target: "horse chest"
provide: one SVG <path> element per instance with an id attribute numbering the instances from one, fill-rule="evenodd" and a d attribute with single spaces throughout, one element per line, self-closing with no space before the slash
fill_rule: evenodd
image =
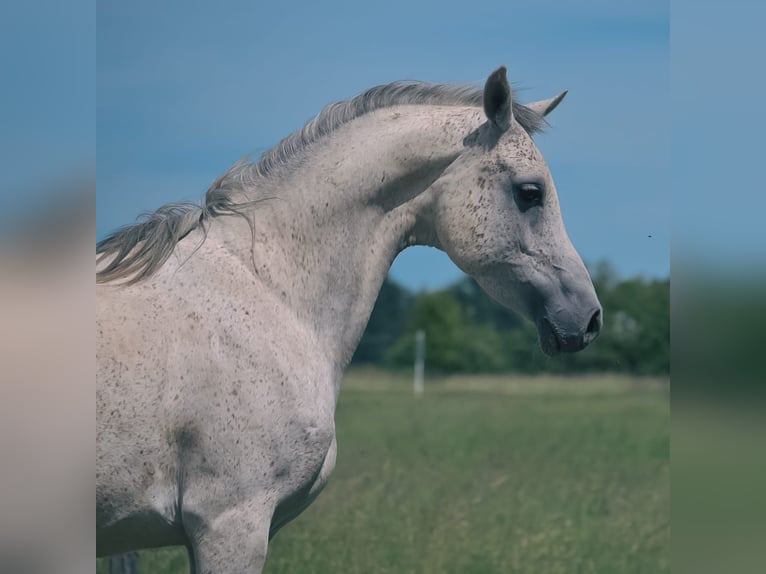
<path id="1" fill-rule="evenodd" d="M 274 361 L 274 355 L 257 351 L 253 355 L 258 369 L 219 369 L 220 378 L 213 384 L 205 383 L 192 408 L 193 415 L 202 430 L 199 447 L 208 451 L 207 461 L 215 460 L 215 471 L 228 473 L 234 464 L 243 475 L 241 480 L 272 492 L 277 499 L 311 488 L 325 468 L 331 450 L 335 434 L 334 421 L 335 399 L 333 382 L 322 375 L 321 363 L 317 361 L 298 361 L 293 365 Z M 269 349 L 269 345 L 257 345 L 256 349 Z"/>

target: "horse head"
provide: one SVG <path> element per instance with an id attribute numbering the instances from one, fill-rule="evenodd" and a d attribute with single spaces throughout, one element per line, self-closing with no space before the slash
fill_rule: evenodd
<path id="1" fill-rule="evenodd" d="M 566 94 L 524 106 L 514 105 L 512 90 L 503 66 L 490 75 L 485 84 L 483 102 L 487 121 L 465 138 L 463 151 L 434 184 L 436 192 L 435 223 L 439 245 L 461 269 L 473 277 L 497 301 L 521 313 L 536 324 L 542 348 L 548 355 L 581 350 L 597 337 L 602 325 L 602 309 L 585 265 L 571 243 L 564 226 L 555 186 L 548 168 L 530 133 L 520 125 L 516 114 L 536 115 L 539 122 L 558 105 Z"/>

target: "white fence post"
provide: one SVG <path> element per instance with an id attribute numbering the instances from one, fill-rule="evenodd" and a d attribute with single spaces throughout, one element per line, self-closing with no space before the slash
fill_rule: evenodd
<path id="1" fill-rule="evenodd" d="M 139 574 L 139 556 L 138 552 L 132 551 L 125 553 L 116 555 L 112 555 L 109 557 L 108 568 L 109 574 Z"/>
<path id="2" fill-rule="evenodd" d="M 424 389 L 424 369 L 425 347 L 425 332 L 421 329 L 416 331 L 415 341 L 416 343 L 415 355 L 414 374 L 414 393 L 416 397 L 422 396 Z"/>

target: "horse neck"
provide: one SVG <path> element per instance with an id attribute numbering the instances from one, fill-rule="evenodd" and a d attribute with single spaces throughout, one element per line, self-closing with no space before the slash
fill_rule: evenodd
<path id="1" fill-rule="evenodd" d="M 462 150 L 464 136 L 479 125 L 480 115 L 474 108 L 412 106 L 384 109 L 361 117 L 338 129 L 313 146 L 311 152 L 294 171 L 276 177 L 268 185 L 277 199 L 265 203 L 252 214 L 256 232 L 254 254 L 257 274 L 269 288 L 286 302 L 315 333 L 339 376 L 349 361 L 361 337 L 386 274 L 398 253 L 409 245 L 422 244 L 437 246 L 430 217 L 432 200 L 431 185 Z M 268 265 L 258 265 L 258 259 L 268 255 Z"/>

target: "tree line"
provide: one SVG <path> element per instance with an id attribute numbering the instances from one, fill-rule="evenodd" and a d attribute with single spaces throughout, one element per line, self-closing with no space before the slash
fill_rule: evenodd
<path id="1" fill-rule="evenodd" d="M 553 373 L 614 372 L 638 375 L 667 375 L 670 368 L 670 284 L 669 279 L 649 280 L 641 277 L 621 279 L 607 262 L 601 262 L 591 270 L 593 282 L 604 309 L 604 326 L 599 338 L 583 351 L 551 358 L 543 354 L 539 347 L 535 325 L 494 301 L 468 276 L 441 290 L 413 293 L 389 279 L 385 281 L 373 310 L 368 326 L 351 363 L 374 365 L 389 368 L 409 368 L 413 362 L 416 331 L 422 329 L 426 335 L 426 368 L 429 372 L 450 373 Z"/>

